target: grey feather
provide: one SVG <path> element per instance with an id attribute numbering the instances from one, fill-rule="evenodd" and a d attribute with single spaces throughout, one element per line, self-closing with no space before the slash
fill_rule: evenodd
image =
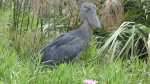
<path id="1" fill-rule="evenodd" d="M 81 27 L 75 30 L 71 31 L 66 34 L 63 35 L 58 38 L 41 49 L 40 54 L 41 52 L 42 56 L 41 63 L 45 63 L 43 64 L 48 65 L 54 66 L 55 65 L 59 65 L 60 63 L 67 62 L 67 63 L 80 58 L 84 52 L 88 47 L 90 44 L 90 43 L 92 36 L 92 26 L 93 26 L 99 29 L 101 26 L 98 18 L 96 14 L 96 6 L 94 4 L 87 2 L 86 2 L 81 5 L 81 7 L 80 12 L 83 23 Z"/>

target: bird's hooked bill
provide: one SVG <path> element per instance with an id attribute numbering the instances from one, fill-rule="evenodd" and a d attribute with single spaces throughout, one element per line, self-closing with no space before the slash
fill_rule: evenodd
<path id="1" fill-rule="evenodd" d="M 88 11 L 88 20 L 92 26 L 96 27 L 98 29 L 102 28 L 101 27 L 100 22 L 96 13 L 96 10 L 90 10 L 92 11 Z"/>

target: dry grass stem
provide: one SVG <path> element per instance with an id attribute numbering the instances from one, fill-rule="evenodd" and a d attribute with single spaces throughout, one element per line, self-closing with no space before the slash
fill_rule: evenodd
<path id="1" fill-rule="evenodd" d="M 121 22 L 123 15 L 123 7 L 121 3 L 117 0 L 106 0 L 106 1 L 103 6 L 102 9 L 102 10 L 101 14 L 102 12 L 101 19 L 104 25 L 104 27 L 110 28 L 114 27 L 118 27 L 121 23 Z"/>

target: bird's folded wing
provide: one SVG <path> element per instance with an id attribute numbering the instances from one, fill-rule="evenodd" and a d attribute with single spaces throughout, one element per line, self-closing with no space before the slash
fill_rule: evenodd
<path id="1" fill-rule="evenodd" d="M 83 39 L 79 38 L 69 35 L 65 35 L 63 36 L 62 36 L 57 39 L 51 43 L 44 47 L 42 51 L 43 55 L 42 61 L 54 60 L 52 61 L 57 62 L 64 61 L 67 62 L 71 61 L 77 56 L 78 56 L 79 53 L 84 51 L 87 47 L 87 42 Z"/>

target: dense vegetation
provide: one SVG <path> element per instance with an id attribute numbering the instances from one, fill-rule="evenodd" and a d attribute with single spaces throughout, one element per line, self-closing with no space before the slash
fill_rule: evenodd
<path id="1" fill-rule="evenodd" d="M 150 32 L 150 1 L 148 0 L 97 0 L 34 0 L 0 0 L 0 84 L 39 84 L 83 84 L 83 81 L 87 79 L 97 80 L 99 84 L 135 84 L 139 83 L 146 84 L 150 83 Z M 67 64 L 62 64 L 56 68 L 47 68 L 40 64 L 37 58 L 37 67 L 31 60 L 32 56 L 38 52 L 44 45 L 52 41 L 56 38 L 62 34 L 79 27 L 82 23 L 79 16 L 79 7 L 83 1 L 89 1 L 97 5 L 97 13 L 104 28 L 99 31 L 93 31 L 94 33 L 92 41 L 90 46 L 83 55 L 81 59 L 73 63 Z"/>

